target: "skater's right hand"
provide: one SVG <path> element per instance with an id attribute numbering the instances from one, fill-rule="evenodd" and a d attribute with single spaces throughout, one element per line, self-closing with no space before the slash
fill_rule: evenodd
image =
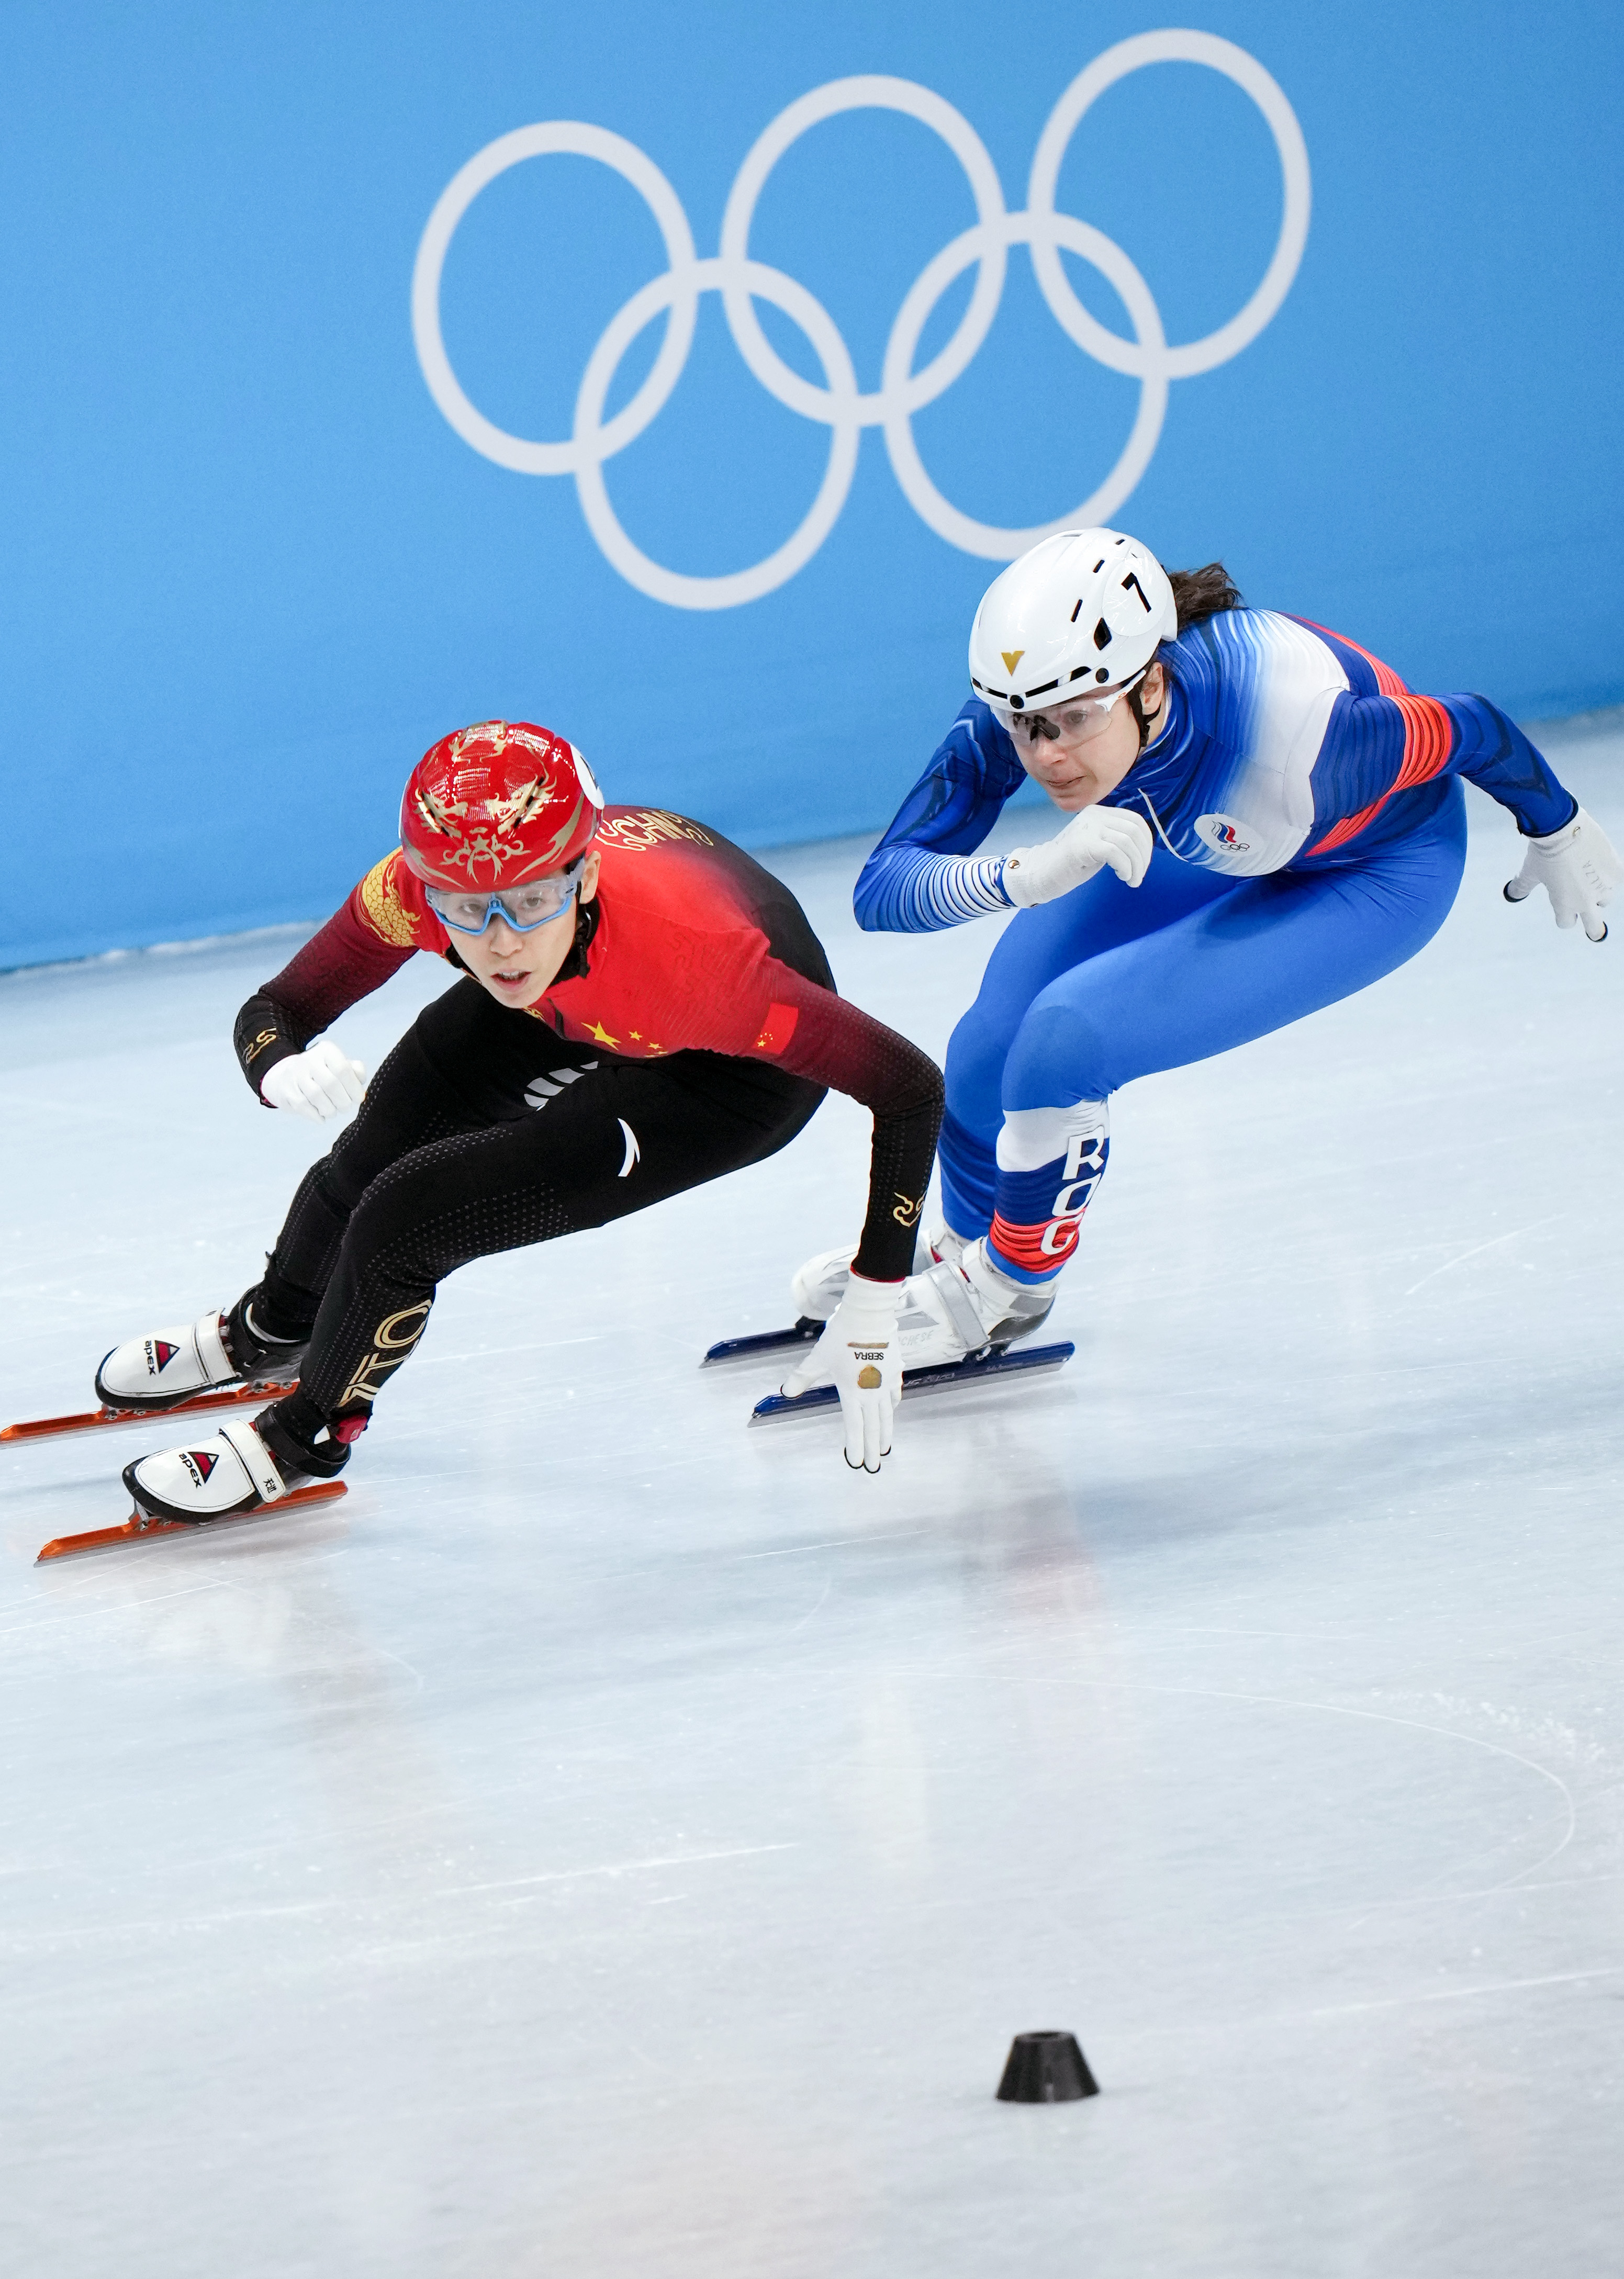
<path id="1" fill-rule="evenodd" d="M 894 1408 L 902 1392 L 902 1370 L 896 1328 L 904 1283 L 872 1281 L 851 1274 L 845 1294 L 829 1318 L 816 1346 L 782 1383 L 781 1393 L 793 1399 L 818 1386 L 833 1385 L 838 1392 L 845 1429 L 845 1461 L 850 1468 L 877 1474 L 883 1456 L 890 1451 Z"/>
<path id="2" fill-rule="evenodd" d="M 1154 844 L 1149 826 L 1142 817 L 1128 810 L 1092 806 L 1081 810 L 1054 838 L 1030 848 L 1017 848 L 1004 858 L 1001 873 L 1004 890 L 1016 908 L 1029 908 L 1073 891 L 1107 863 L 1126 886 L 1137 887 L 1148 869 Z"/>
<path id="3" fill-rule="evenodd" d="M 347 1112 L 360 1101 L 365 1089 L 366 1071 L 361 1064 L 349 1058 L 335 1043 L 323 1038 L 303 1053 L 277 1061 L 260 1079 L 260 1093 L 266 1105 L 319 1122 Z"/>

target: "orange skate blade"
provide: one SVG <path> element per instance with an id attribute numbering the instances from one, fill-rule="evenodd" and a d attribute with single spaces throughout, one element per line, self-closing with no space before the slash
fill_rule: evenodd
<path id="1" fill-rule="evenodd" d="M 161 1425 L 173 1419 L 251 1404 L 264 1406 L 294 1391 L 296 1380 L 284 1382 L 266 1380 L 243 1387 L 203 1394 L 165 1408 L 106 1408 L 59 1417 L 28 1420 L 0 1426 L 0 1442 L 12 1444 L 137 1423 Z"/>
<path id="2" fill-rule="evenodd" d="M 276 1517 L 293 1508 L 340 1498 L 347 1492 L 345 1482 L 335 1481 L 315 1483 L 247 1512 L 196 1522 L 150 1520 L 135 1512 L 124 1524 L 55 1539 L 44 1546 L 36 1556 L 36 1564 L 117 1547 L 167 1535 L 201 1535 L 226 1527 Z"/>

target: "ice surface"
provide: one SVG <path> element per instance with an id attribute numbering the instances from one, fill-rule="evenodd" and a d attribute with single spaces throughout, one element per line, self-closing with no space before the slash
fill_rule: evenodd
<path id="1" fill-rule="evenodd" d="M 35 1570 L 42 1540 L 122 1516 L 118 1467 L 174 1428 L 35 1447 L 0 1457 L 4 1791 L 0 1802 L 0 2264 L 13 2279 L 977 2279 L 1016 2270 L 1114 2279 L 1434 2279 L 1613 2270 L 1623 2214 L 1620 1435 L 1624 937 L 1598 949 L 1497 893 L 1516 860 L 1511 822 L 1473 794 L 1474 849 L 1460 903 L 1440 939 L 1398 977 L 1297 1029 L 1121 1095 L 1108 1177 L 1055 1316 L 1080 1357 L 1041 1385 L 907 1410 L 881 1479 L 849 1476 L 828 1423 L 745 1431 L 770 1373 L 698 1373 L 706 1343 L 783 1319 L 790 1267 L 858 1226 L 865 1119 L 835 1101 L 784 1156 L 645 1216 L 456 1275 L 329 1512 Z M 0 981 L 7 1414 L 75 1408 L 113 1340 L 230 1298 L 250 1278 L 318 1132 L 252 1107 L 227 1048 L 235 1005 L 288 952 L 284 938 Z M 938 1051 L 991 946 L 988 925 L 924 940 L 862 938 L 846 911 L 857 846 L 784 856 L 850 994 Z M 1015 2030 L 1075 2030 L 1105 2093 L 1066 2109 L 1004 2107 L 992 2096 Z M 1547 739 L 1558 767 L 1624 844 L 1624 738 L 1613 718 Z M 336 1032 L 369 1064 L 443 978 L 424 960 Z"/>

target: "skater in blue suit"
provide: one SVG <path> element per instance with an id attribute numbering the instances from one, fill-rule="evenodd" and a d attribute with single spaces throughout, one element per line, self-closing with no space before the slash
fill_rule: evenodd
<path id="1" fill-rule="evenodd" d="M 1244 606 L 1220 564 L 1171 578 L 1137 541 L 1099 528 L 1048 538 L 995 579 L 978 610 L 969 642 L 972 695 L 858 877 L 854 907 L 866 929 L 921 932 L 1017 908 L 950 1046 L 941 1156 L 943 1223 L 929 1229 L 898 1326 L 904 1367 L 939 1362 L 1029 1333 L 1044 1317 L 1107 1160 L 1109 1095 L 1131 1079 L 1204 1058 L 1265 1034 L 1362 989 L 1417 954 L 1448 915 L 1461 877 L 1466 840 L 1463 777 L 1514 815 L 1527 850 L 1508 900 L 1546 887 L 1559 924 L 1605 940 L 1604 909 L 1624 869 L 1602 833 L 1512 720 L 1480 696 L 1419 696 L 1357 644 L 1301 619 Z M 999 859 L 976 854 L 1007 799 L 1030 776 L 1072 819 L 1056 836 Z M 844 1254 L 827 1253 L 800 1270 L 795 1292 L 804 1311 L 826 1314 L 844 1275 Z"/>

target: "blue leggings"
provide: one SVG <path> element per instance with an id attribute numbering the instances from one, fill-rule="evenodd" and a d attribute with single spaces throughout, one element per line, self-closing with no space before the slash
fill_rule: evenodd
<path id="1" fill-rule="evenodd" d="M 1238 880 L 1182 863 L 1159 846 L 1140 887 L 1129 891 L 1107 869 L 1075 892 L 1016 917 L 993 951 L 976 1001 L 957 1024 L 947 1055 L 947 1111 L 941 1142 L 943 1207 L 949 1226 L 966 1237 L 991 1232 L 998 1261 L 1028 1281 L 1045 1278 L 1063 1264 L 1104 1155 L 1104 1101 L 1129 1080 L 1228 1050 L 1358 992 L 1414 956 L 1443 923 L 1459 888 L 1466 843 L 1463 794 L 1451 779 L 1445 795 L 1416 831 L 1363 858 Z"/>

